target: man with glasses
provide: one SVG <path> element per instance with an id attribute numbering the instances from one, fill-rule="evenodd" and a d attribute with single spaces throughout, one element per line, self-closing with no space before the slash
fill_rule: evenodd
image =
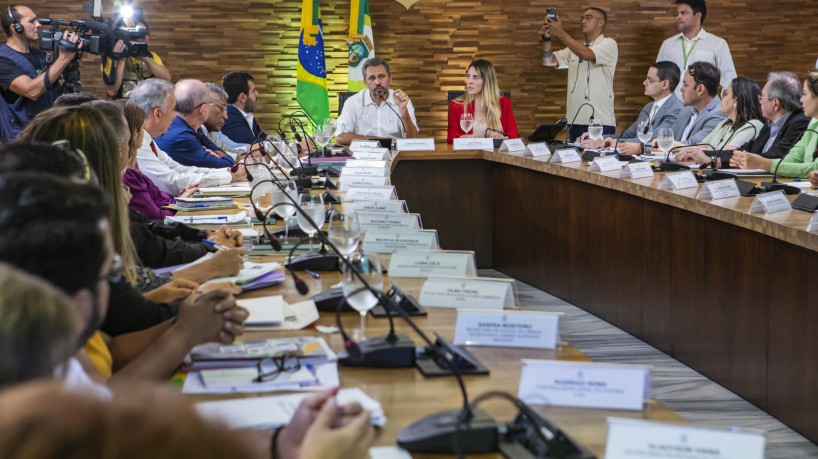
<path id="1" fill-rule="evenodd" d="M 584 42 L 577 41 L 566 32 L 559 17 L 546 17 L 542 34 L 543 66 L 568 69 L 567 106 L 567 119 L 573 124 L 568 135 L 569 141 L 588 131 L 588 126 L 592 118 L 603 125 L 603 134 L 613 135 L 615 131 L 616 122 L 614 110 L 614 99 L 613 80 L 618 58 L 618 46 L 615 40 L 604 36 L 603 32 L 607 21 L 607 14 L 602 8 L 591 7 L 586 9 L 580 19 L 580 26 Z M 567 48 L 552 52 L 552 36 L 558 37 Z"/>
<path id="2" fill-rule="evenodd" d="M 684 74 L 689 65 L 698 61 L 708 62 L 720 70 L 721 74 L 720 85 L 726 88 L 737 75 L 728 44 L 724 39 L 705 31 L 702 26 L 704 22 L 707 12 L 706 0 L 676 0 L 676 22 L 679 33 L 665 40 L 661 46 L 656 61 L 666 60 L 676 63 Z M 675 89 L 677 97 L 681 97 L 681 85 Z"/>
<path id="3" fill-rule="evenodd" d="M 251 149 L 251 145 L 235 142 L 226 136 L 221 132 L 225 123 L 228 118 L 227 111 L 227 93 L 219 86 L 213 83 L 204 83 L 210 92 L 210 101 L 207 118 L 199 130 L 216 146 L 234 159 L 239 161 L 239 156 L 247 154 Z"/>

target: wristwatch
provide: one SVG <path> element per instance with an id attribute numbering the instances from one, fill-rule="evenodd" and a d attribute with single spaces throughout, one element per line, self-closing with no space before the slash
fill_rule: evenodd
<path id="1" fill-rule="evenodd" d="M 542 42 L 549 42 L 553 39 L 551 37 L 547 37 L 544 33 L 541 38 Z"/>

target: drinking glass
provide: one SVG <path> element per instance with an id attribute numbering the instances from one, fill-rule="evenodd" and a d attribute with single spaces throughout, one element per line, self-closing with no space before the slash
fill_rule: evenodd
<path id="1" fill-rule="evenodd" d="M 328 232 L 329 241 L 333 244 L 344 257 L 348 258 L 357 248 L 360 241 L 361 233 L 360 225 L 356 213 L 350 213 L 344 214 L 334 213 L 331 217 Z"/>
<path id="2" fill-rule="evenodd" d="M 590 138 L 595 141 L 601 141 L 603 134 L 603 127 L 601 123 L 595 120 L 590 122 L 588 132 Z"/>
<path id="3" fill-rule="evenodd" d="M 285 228 L 285 239 L 288 238 L 289 220 L 296 210 L 293 202 L 298 202 L 298 191 L 295 182 L 291 180 L 279 180 L 281 187 L 275 186 L 272 195 L 272 204 L 277 214 L 284 220 Z"/>
<path id="4" fill-rule="evenodd" d="M 672 147 L 674 140 L 673 136 L 673 132 L 671 128 L 660 128 L 657 132 L 657 142 L 660 149 L 667 155 Z"/>
<path id="5" fill-rule="evenodd" d="M 460 120 L 460 126 L 463 131 L 467 134 L 472 130 L 474 122 L 473 115 L 469 113 L 462 113 Z"/>
<path id="6" fill-rule="evenodd" d="M 275 186 L 272 182 L 272 176 L 264 163 L 263 158 L 248 158 L 246 165 L 247 170 L 252 178 L 249 182 L 252 192 L 251 198 L 257 209 L 261 210 L 265 214 L 272 205 L 272 196 Z"/>
<path id="7" fill-rule="evenodd" d="M 323 153 L 332 136 L 332 124 L 322 124 L 317 126 L 316 125 L 315 136 L 315 140 L 317 144 L 321 147 L 321 153 L 323 156 Z"/>
<path id="8" fill-rule="evenodd" d="M 647 145 L 653 137 L 653 129 L 650 121 L 646 120 L 639 123 L 637 127 L 637 136 L 640 141 L 643 145 Z"/>
<path id="9" fill-rule="evenodd" d="M 342 289 L 347 302 L 351 307 L 360 312 L 360 341 L 365 341 L 365 318 L 368 311 L 378 304 L 378 299 L 373 292 L 365 288 L 363 282 L 350 267 L 346 266 L 344 270 L 342 282 Z M 377 254 L 369 255 L 357 253 L 349 257 L 350 264 L 371 287 L 381 293 L 383 288 L 383 278 L 380 263 Z"/>
<path id="10" fill-rule="evenodd" d="M 312 251 L 312 239 L 322 227 L 325 221 L 325 210 L 323 198 L 322 194 L 317 194 L 313 195 L 306 193 L 300 196 L 300 208 L 313 220 L 317 227 L 312 225 L 303 215 L 299 213 L 298 218 L 298 227 L 307 234 L 310 239 L 310 243 L 309 250 Z"/>

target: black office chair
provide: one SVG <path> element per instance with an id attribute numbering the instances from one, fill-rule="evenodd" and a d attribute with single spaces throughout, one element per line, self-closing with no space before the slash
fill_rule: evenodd
<path id="1" fill-rule="evenodd" d="M 456 98 L 457 98 L 461 96 L 466 93 L 465 92 L 464 90 L 449 90 L 448 93 L 448 102 L 450 102 Z M 501 95 L 510 99 L 511 95 L 510 91 L 505 90 L 501 90 L 500 93 Z"/>
<path id="2" fill-rule="evenodd" d="M 339 117 L 342 112 L 343 108 L 343 107 L 348 98 L 357 93 L 356 92 L 342 91 L 338 93 L 338 110 L 337 114 Z"/>

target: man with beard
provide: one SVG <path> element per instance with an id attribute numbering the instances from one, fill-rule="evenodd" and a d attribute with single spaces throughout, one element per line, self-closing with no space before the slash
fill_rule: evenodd
<path id="1" fill-rule="evenodd" d="M 234 142 L 241 144 L 252 144 L 266 137 L 253 115 L 259 93 L 252 76 L 245 72 L 235 71 L 225 74 L 222 81 L 222 86 L 227 94 L 227 118 L 221 131 L 226 136 Z"/>
<path id="2" fill-rule="evenodd" d="M 391 72 L 386 60 L 374 57 L 364 64 L 363 71 L 366 88 L 360 92 L 352 96 L 345 102 L 343 110 L 337 121 L 336 142 L 349 145 L 353 140 L 388 137 L 397 138 L 409 138 L 418 136 L 418 129 L 413 106 L 408 96 L 401 90 L 390 90 Z"/>

